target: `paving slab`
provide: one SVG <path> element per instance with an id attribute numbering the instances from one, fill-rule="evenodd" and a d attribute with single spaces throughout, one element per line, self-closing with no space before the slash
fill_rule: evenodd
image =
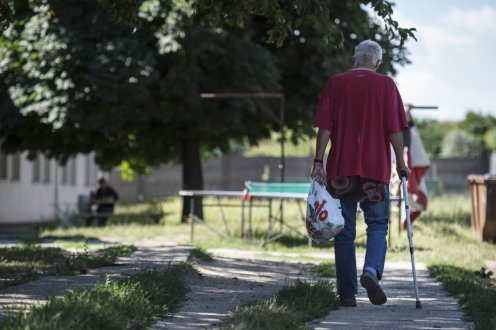
<path id="1" fill-rule="evenodd" d="M 460 310 L 455 299 L 449 296 L 438 281 L 428 276 L 428 272 L 424 264 L 416 263 L 420 300 L 423 308 L 417 309 L 410 263 L 402 262 L 387 262 L 381 286 L 388 297 L 387 303 L 380 306 L 373 305 L 368 300 L 365 289 L 360 286 L 357 298 L 357 308 L 346 308 L 342 307 L 338 310 L 330 312 L 328 316 L 310 323 L 309 327 L 316 330 L 333 329 L 441 329 L 475 329 L 473 324 L 462 320 L 463 314 Z"/>

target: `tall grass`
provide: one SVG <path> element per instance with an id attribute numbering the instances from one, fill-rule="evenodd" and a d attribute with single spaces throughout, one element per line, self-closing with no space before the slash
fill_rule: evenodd
<path id="1" fill-rule="evenodd" d="M 305 329 L 305 323 L 319 317 L 325 316 L 330 310 L 338 308 L 339 302 L 335 292 L 334 285 L 330 282 L 319 282 L 312 284 L 300 281 L 296 281 L 294 285 L 283 289 L 272 297 L 259 301 L 255 303 L 239 307 L 231 313 L 227 320 L 221 325 L 221 329 L 254 330 L 271 329 L 275 330 L 282 329 Z"/>
<path id="2" fill-rule="evenodd" d="M 68 329 L 76 330 L 97 329 L 119 330 L 124 329 L 141 329 L 147 327 L 156 316 L 164 316 L 177 310 L 185 296 L 187 289 L 182 279 L 184 275 L 192 271 L 191 265 L 180 264 L 164 270 L 152 269 L 146 270 L 121 281 L 112 281 L 107 279 L 105 283 L 99 284 L 88 290 L 75 290 L 60 298 L 51 297 L 45 306 L 35 307 L 30 310 L 8 318 L 2 326 L 4 330 L 31 329 L 47 330 Z"/>

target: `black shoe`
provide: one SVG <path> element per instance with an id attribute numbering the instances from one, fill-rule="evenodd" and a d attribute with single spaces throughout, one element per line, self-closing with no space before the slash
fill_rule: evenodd
<path id="1" fill-rule="evenodd" d="M 360 282 L 362 286 L 366 289 L 368 297 L 371 303 L 377 305 L 381 305 L 387 302 L 387 298 L 379 283 L 378 279 L 372 274 L 368 272 L 364 272 L 360 278 Z"/>
<path id="2" fill-rule="evenodd" d="M 355 297 L 343 298 L 345 297 L 340 297 L 340 306 L 345 307 L 356 307 L 357 305 Z"/>

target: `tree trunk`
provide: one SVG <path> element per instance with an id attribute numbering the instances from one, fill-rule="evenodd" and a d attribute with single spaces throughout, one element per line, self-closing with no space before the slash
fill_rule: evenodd
<path id="1" fill-rule="evenodd" d="M 181 141 L 181 154 L 183 182 L 183 190 L 203 190 L 203 180 L 200 153 L 200 147 L 199 140 L 196 138 Z M 191 211 L 191 205 L 190 203 L 191 197 L 183 197 L 183 205 L 181 222 L 185 222 Z M 194 214 L 201 219 L 203 218 L 202 198 L 194 197 Z"/>

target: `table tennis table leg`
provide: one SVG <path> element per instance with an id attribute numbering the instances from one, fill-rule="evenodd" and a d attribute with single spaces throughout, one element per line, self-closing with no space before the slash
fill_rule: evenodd
<path id="1" fill-rule="evenodd" d="M 249 207 L 248 224 L 248 239 L 251 240 L 252 240 L 252 205 L 252 199 L 250 199 L 249 202 Z"/>
<path id="2" fill-rule="evenodd" d="M 240 233 L 240 238 L 244 239 L 244 231 L 245 215 L 245 211 L 244 207 L 245 205 L 245 201 L 242 197 L 241 199 L 241 216 Z"/>
<path id="3" fill-rule="evenodd" d="M 273 222 L 272 223 L 273 218 L 272 211 L 272 199 L 269 199 L 269 236 L 272 232 Z"/>
<path id="4" fill-rule="evenodd" d="M 193 195 L 190 199 L 190 219 L 191 223 L 190 232 L 190 241 L 193 242 L 194 240 L 194 224 L 195 220 L 194 217 L 194 199 Z"/>

